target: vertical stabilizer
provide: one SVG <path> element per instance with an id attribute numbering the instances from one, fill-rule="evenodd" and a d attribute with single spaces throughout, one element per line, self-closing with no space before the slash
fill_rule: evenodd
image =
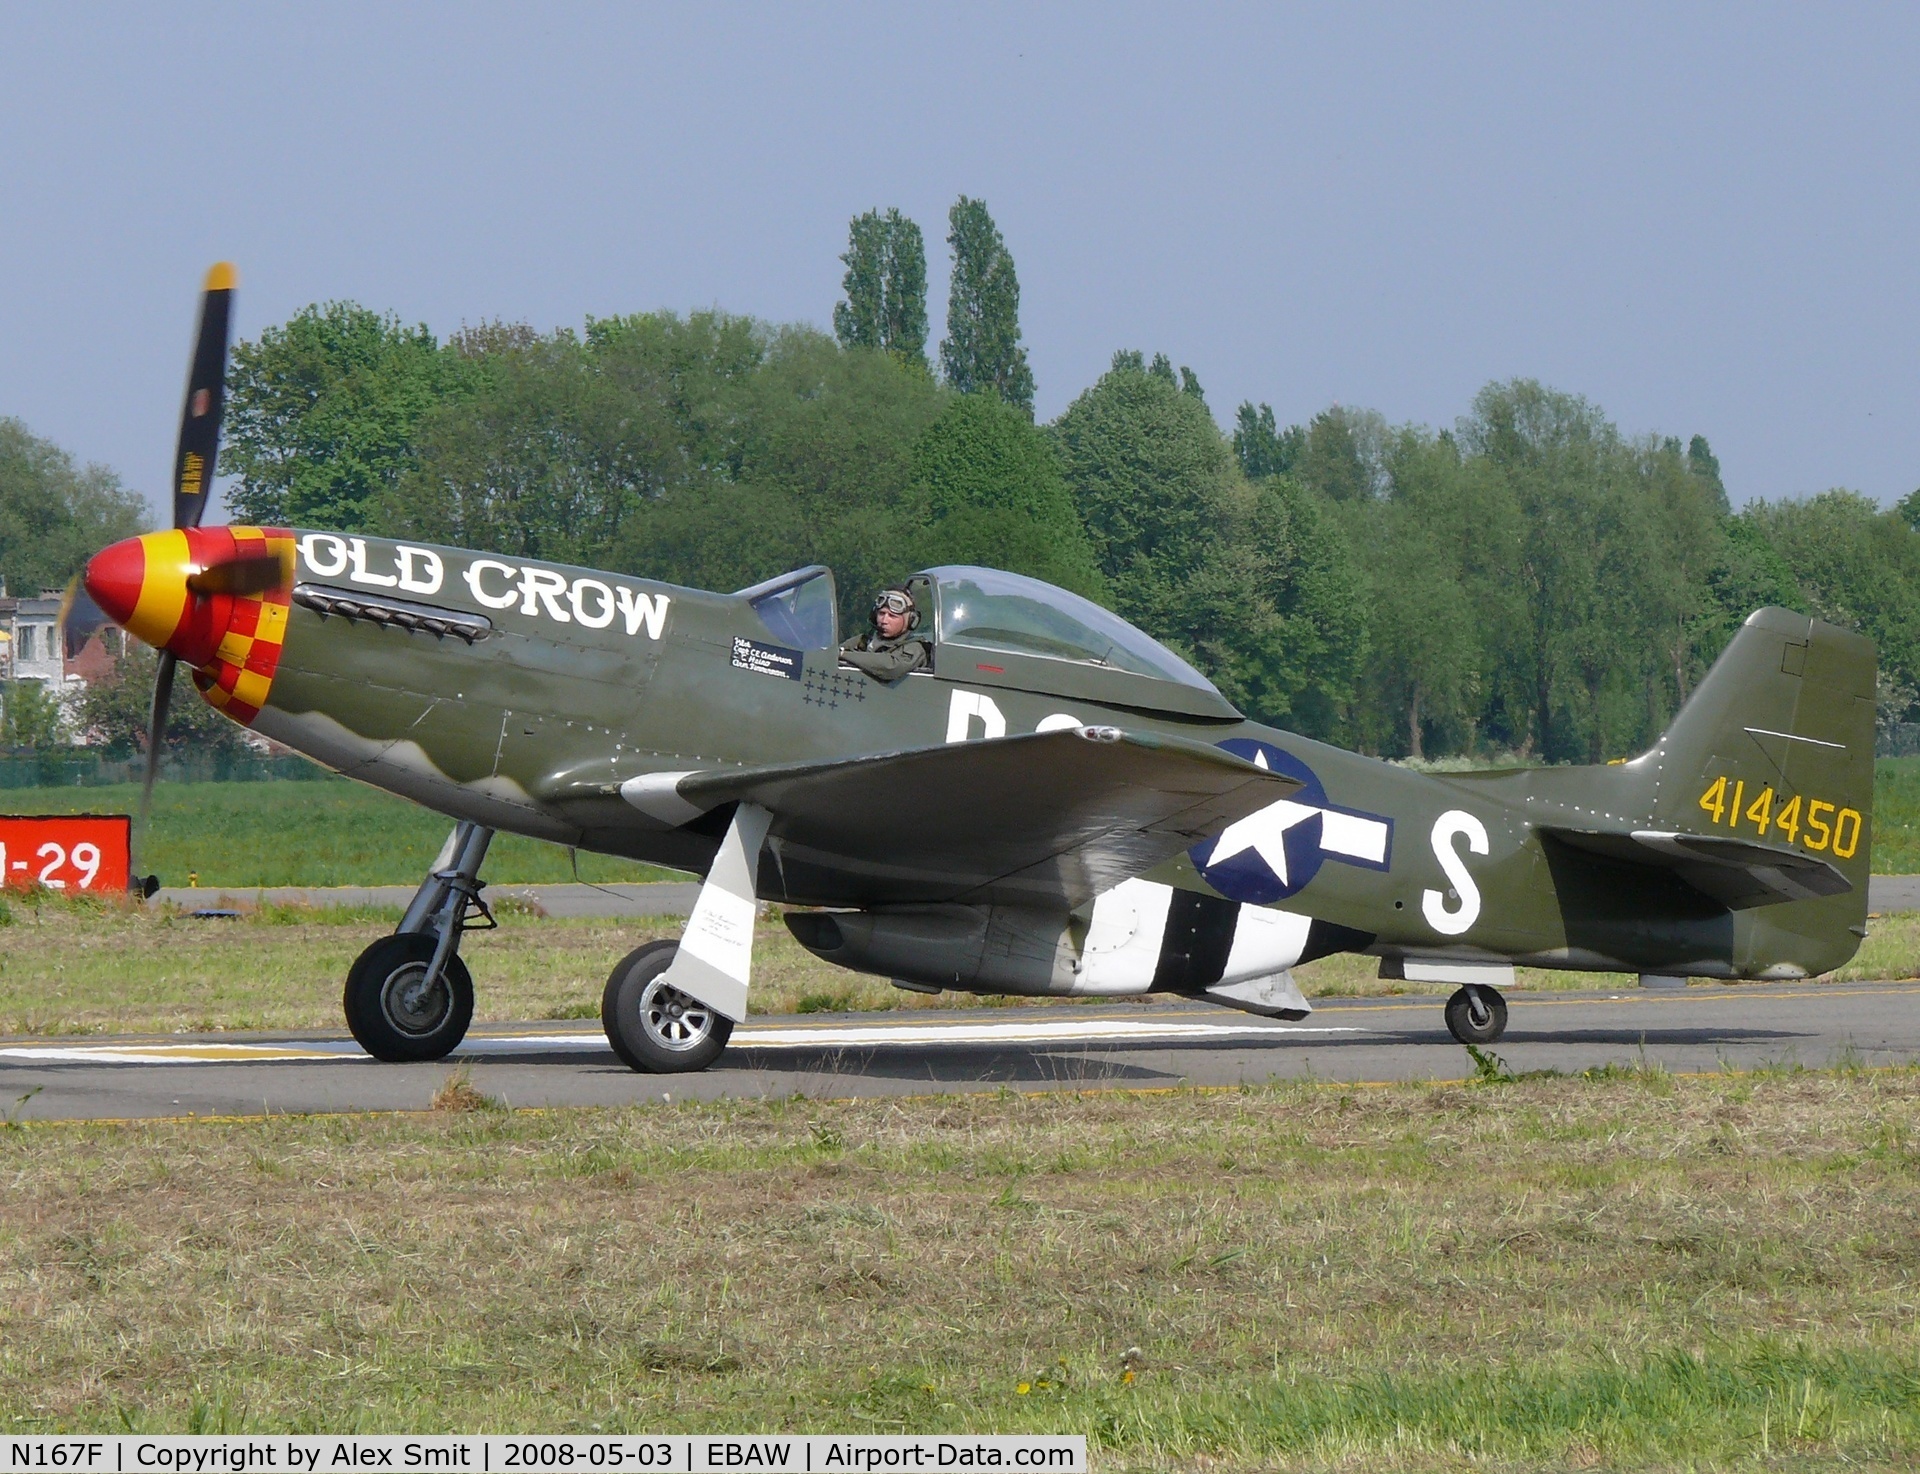
<path id="1" fill-rule="evenodd" d="M 1751 615 L 1655 747 L 1633 766 L 1651 765 L 1653 823 L 1660 830 L 1736 841 L 1825 862 L 1849 882 L 1845 893 L 1745 911 L 1740 970 L 1748 975 L 1789 976 L 1831 968 L 1852 954 L 1863 934 L 1872 851 L 1876 666 L 1873 644 L 1855 632 L 1779 608 L 1765 608 Z"/>
<path id="2" fill-rule="evenodd" d="M 1829 860 L 1863 891 L 1869 870 L 1874 766 L 1876 667 L 1873 645 L 1861 635 L 1777 607 L 1753 613 L 1683 707 L 1656 749 L 1660 768 L 1654 818 L 1664 827 L 1794 847 Z"/>

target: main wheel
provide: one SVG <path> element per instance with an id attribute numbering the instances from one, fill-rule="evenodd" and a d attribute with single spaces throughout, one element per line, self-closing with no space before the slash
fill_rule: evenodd
<path id="1" fill-rule="evenodd" d="M 1492 987 L 1480 983 L 1461 986 L 1450 998 L 1445 1006 L 1445 1019 L 1451 1035 L 1462 1044 L 1482 1045 L 1494 1042 L 1502 1036 L 1507 1025 L 1508 1007 L 1502 995 Z"/>
<path id="2" fill-rule="evenodd" d="M 427 987 L 427 973 L 436 949 L 436 938 L 428 934 L 410 933 L 385 936 L 364 949 L 349 971 L 342 1000 L 346 1021 L 356 1041 L 374 1058 L 388 1062 L 415 1062 L 441 1059 L 460 1044 L 473 1016 L 474 994 L 470 974 L 456 953 L 448 956 L 439 977 Z"/>
<path id="3" fill-rule="evenodd" d="M 721 1053 L 731 1035 L 733 1022 L 687 994 L 664 983 L 663 976 L 678 950 L 678 942 L 660 939 L 633 950 L 613 969 L 603 994 L 602 1021 L 609 1043 L 618 1057 L 632 1070 L 655 1073 L 695 1072 L 708 1068 Z"/>

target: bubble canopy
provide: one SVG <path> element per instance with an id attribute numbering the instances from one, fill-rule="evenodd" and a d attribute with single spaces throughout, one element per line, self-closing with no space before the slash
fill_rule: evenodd
<path id="1" fill-rule="evenodd" d="M 1184 660 L 1130 624 L 1083 597 L 1032 578 L 988 568 L 954 565 L 924 570 L 937 589 L 938 643 L 1088 664 L 1175 683 L 1219 697 L 1212 684 Z"/>

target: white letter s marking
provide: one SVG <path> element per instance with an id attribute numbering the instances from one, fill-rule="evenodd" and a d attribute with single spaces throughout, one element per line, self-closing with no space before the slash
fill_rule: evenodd
<path id="1" fill-rule="evenodd" d="M 1430 925 L 1441 934 L 1452 936 L 1466 932 L 1477 920 L 1481 907 L 1481 895 L 1454 845 L 1455 839 L 1465 836 L 1470 852 L 1483 856 L 1489 854 L 1489 838 L 1483 823 L 1472 814 L 1458 810 L 1448 810 L 1437 819 L 1432 831 L 1431 842 L 1435 856 L 1459 898 L 1459 910 L 1447 911 L 1443 894 L 1430 888 L 1423 892 L 1422 910 Z"/>

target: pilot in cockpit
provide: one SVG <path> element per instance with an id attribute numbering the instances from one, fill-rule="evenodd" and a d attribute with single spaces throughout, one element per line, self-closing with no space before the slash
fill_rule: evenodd
<path id="1" fill-rule="evenodd" d="M 871 613 L 873 630 L 850 638 L 840 646 L 840 660 L 883 682 L 891 682 L 917 670 L 928 670 L 932 664 L 927 639 L 914 633 L 921 619 L 912 594 L 903 586 L 884 589 L 876 596 Z"/>

